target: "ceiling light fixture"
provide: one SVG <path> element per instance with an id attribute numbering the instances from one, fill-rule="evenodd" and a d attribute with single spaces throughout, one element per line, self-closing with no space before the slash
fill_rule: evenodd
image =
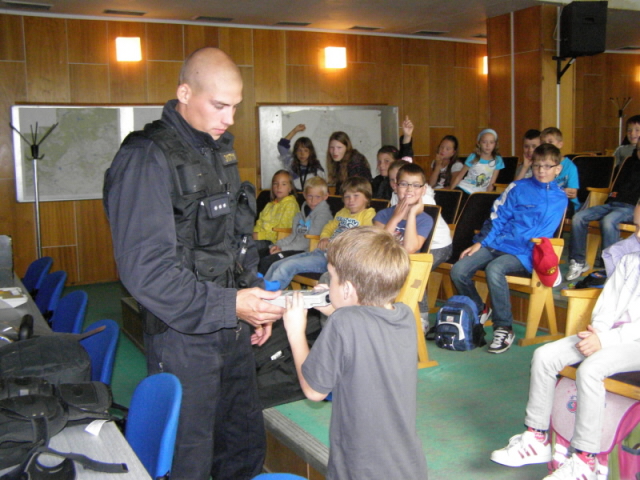
<path id="1" fill-rule="evenodd" d="M 141 61 L 142 58 L 141 53 L 141 44 L 140 37 L 116 37 L 116 59 L 120 62 L 134 62 Z"/>

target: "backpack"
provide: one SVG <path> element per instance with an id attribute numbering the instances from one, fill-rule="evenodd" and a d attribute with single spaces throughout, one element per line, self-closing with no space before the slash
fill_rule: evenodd
<path id="1" fill-rule="evenodd" d="M 484 329 L 480 322 L 476 305 L 469 297 L 461 295 L 456 295 L 449 298 L 437 313 L 435 332 L 435 342 L 438 347 L 450 350 L 459 351 L 466 351 L 484 345 Z"/>

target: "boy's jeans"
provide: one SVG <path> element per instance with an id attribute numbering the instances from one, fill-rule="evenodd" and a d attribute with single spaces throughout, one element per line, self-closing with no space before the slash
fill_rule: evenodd
<path id="1" fill-rule="evenodd" d="M 457 289 L 459 294 L 469 296 L 476 304 L 480 313 L 485 306 L 476 289 L 472 279 L 477 270 L 485 270 L 488 287 L 491 298 L 493 312 L 492 317 L 494 327 L 505 327 L 510 328 L 513 322 L 508 283 L 505 276 L 509 274 L 530 274 L 516 256 L 490 248 L 483 247 L 471 256 L 466 256 L 454 264 L 451 271 L 451 278 Z"/>

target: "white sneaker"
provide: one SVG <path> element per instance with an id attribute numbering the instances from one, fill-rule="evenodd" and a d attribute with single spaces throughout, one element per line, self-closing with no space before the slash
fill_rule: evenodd
<path id="1" fill-rule="evenodd" d="M 422 326 L 423 334 L 427 334 L 429 330 L 430 326 L 428 315 L 430 314 L 426 313 L 420 313 L 420 315 Z"/>
<path id="2" fill-rule="evenodd" d="M 597 480 L 597 474 L 595 470 L 591 468 L 588 464 L 581 460 L 579 456 L 574 453 L 565 463 L 549 476 L 545 476 L 543 480 Z"/>
<path id="3" fill-rule="evenodd" d="M 502 353 L 508 350 L 514 341 L 515 335 L 513 331 L 503 327 L 495 327 L 493 335 L 493 339 L 491 343 L 488 348 L 488 353 L 492 353 L 497 354 Z"/>
<path id="4" fill-rule="evenodd" d="M 576 262 L 575 260 L 571 259 L 569 265 L 569 269 L 566 278 L 569 282 L 581 276 L 582 274 L 590 269 L 589 265 L 585 263 L 581 264 Z"/>
<path id="5" fill-rule="evenodd" d="M 501 449 L 493 451 L 491 455 L 491 460 L 495 462 L 506 466 L 515 467 L 532 464 L 546 463 L 550 461 L 552 457 L 551 445 L 548 440 L 544 443 L 536 439 L 535 433 L 527 430 L 522 434 L 511 437 L 507 446 Z"/>

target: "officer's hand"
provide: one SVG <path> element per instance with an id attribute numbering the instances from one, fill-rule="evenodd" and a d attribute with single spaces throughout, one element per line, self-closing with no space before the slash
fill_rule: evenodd
<path id="1" fill-rule="evenodd" d="M 258 288 L 238 289 L 236 301 L 236 313 L 237 317 L 256 327 L 260 326 L 266 323 L 271 323 L 281 318 L 284 313 L 285 309 L 264 301 L 266 299 L 274 299 L 281 295 L 281 291 L 271 292 Z"/>

